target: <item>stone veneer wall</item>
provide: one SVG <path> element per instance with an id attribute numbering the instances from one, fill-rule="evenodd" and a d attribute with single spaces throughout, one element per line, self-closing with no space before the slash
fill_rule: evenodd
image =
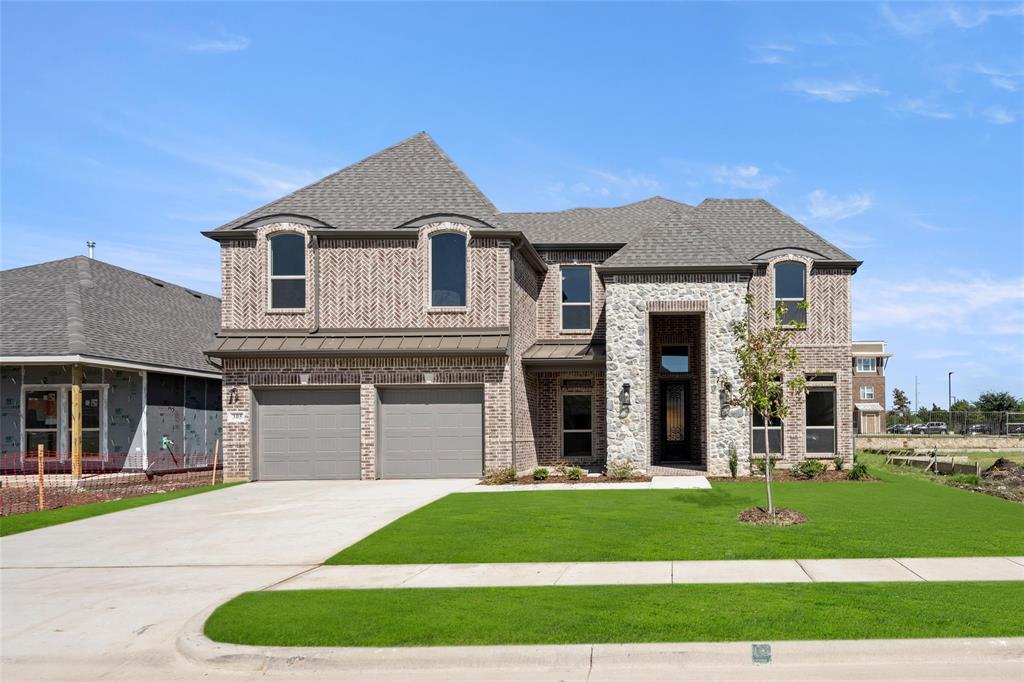
<path id="1" fill-rule="evenodd" d="M 728 326 L 734 321 L 744 319 L 747 313 L 745 299 L 748 289 L 748 276 L 732 274 L 668 274 L 664 275 L 617 275 L 606 281 L 607 359 L 606 407 L 608 459 L 627 458 L 643 469 L 651 465 L 651 422 L 648 411 L 649 381 L 649 325 L 651 312 L 702 312 L 705 316 L 706 342 L 704 387 L 707 406 L 707 471 L 714 475 L 727 474 L 729 445 L 734 445 L 741 462 L 749 459 L 750 439 L 750 422 L 744 411 L 723 407 L 719 394 L 719 380 L 724 377 L 735 383 L 738 379 L 733 338 Z M 631 406 L 626 413 L 620 414 L 619 392 L 623 383 L 631 384 Z"/>
<path id="2" fill-rule="evenodd" d="M 376 478 L 376 416 L 379 385 L 426 384 L 424 372 L 433 372 L 432 385 L 482 385 L 484 389 L 484 458 L 486 467 L 512 466 L 511 443 L 511 400 L 509 362 L 506 356 L 474 357 L 289 358 L 283 357 L 224 359 L 223 388 L 224 433 L 223 454 L 226 479 L 250 479 L 252 472 L 251 423 L 252 389 L 286 386 L 300 387 L 300 373 L 310 373 L 309 385 L 359 388 L 361 400 L 361 445 L 362 479 Z"/>

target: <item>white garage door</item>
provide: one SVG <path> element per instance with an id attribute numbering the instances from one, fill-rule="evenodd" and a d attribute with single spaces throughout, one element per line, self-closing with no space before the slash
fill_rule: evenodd
<path id="1" fill-rule="evenodd" d="M 359 396 L 356 390 L 287 389 L 257 392 L 257 456 L 256 477 L 261 480 L 339 479 L 358 479 L 360 475 L 360 429 Z"/>
<path id="2" fill-rule="evenodd" d="M 477 388 L 388 388 L 381 391 L 381 474 L 383 478 L 433 478 L 480 477 L 483 469 L 483 391 Z"/>

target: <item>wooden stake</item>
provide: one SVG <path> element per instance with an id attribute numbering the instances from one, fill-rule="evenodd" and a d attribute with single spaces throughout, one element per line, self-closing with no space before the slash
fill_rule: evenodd
<path id="1" fill-rule="evenodd" d="M 43 444 L 38 444 L 37 457 L 38 461 L 37 465 L 38 469 L 38 503 L 40 511 L 45 511 L 44 474 L 44 448 Z"/>
<path id="2" fill-rule="evenodd" d="M 81 365 L 73 365 L 72 370 L 71 403 L 71 444 L 72 466 L 72 478 L 76 480 L 80 479 L 82 474 L 83 417 L 82 392 L 83 371 Z"/>
<path id="3" fill-rule="evenodd" d="M 216 484 L 217 464 L 218 458 L 219 442 L 218 438 L 215 443 L 213 455 L 213 459 L 212 476 L 211 485 Z"/>

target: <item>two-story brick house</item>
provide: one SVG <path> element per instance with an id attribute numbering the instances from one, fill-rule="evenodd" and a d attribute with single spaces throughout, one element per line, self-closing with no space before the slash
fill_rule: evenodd
<path id="1" fill-rule="evenodd" d="M 851 343 L 854 407 L 853 421 L 854 432 L 863 434 L 882 433 L 886 428 L 886 391 L 885 368 L 892 353 L 887 352 L 886 341 L 863 341 Z"/>
<path id="2" fill-rule="evenodd" d="M 733 447 L 744 467 L 752 452 L 779 454 L 786 463 L 809 457 L 852 457 L 850 278 L 860 263 L 763 200 L 708 199 L 696 207 L 657 197 L 620 207 L 529 213 L 500 212 L 424 132 L 205 234 L 220 244 L 223 280 L 222 329 L 210 354 L 223 362 L 226 475 L 255 479 L 479 476 L 485 468 L 514 465 L 519 470 L 563 460 L 597 467 L 612 459 L 628 458 L 643 470 L 723 474 Z M 814 378 L 809 393 L 792 396 L 795 408 L 784 424 L 770 424 L 727 405 L 723 385 L 737 374 L 730 323 L 771 310 L 777 301 L 788 302 L 793 316 L 806 316 L 806 328 L 798 333 L 801 371 Z M 807 300 L 806 314 L 794 304 Z"/>

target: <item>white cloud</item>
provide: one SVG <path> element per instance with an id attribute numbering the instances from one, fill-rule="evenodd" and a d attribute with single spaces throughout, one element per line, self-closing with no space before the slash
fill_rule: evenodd
<path id="1" fill-rule="evenodd" d="M 766 43 L 764 44 L 754 45 L 749 48 L 754 54 L 750 61 L 752 64 L 762 64 L 773 65 L 785 63 L 787 55 L 794 53 L 797 49 L 791 45 L 774 43 Z"/>
<path id="2" fill-rule="evenodd" d="M 834 103 L 848 103 L 862 97 L 873 95 L 885 95 L 887 92 L 875 86 L 856 80 L 837 81 L 833 80 L 818 80 L 802 79 L 789 84 L 788 89 L 799 92 L 811 97 Z"/>
<path id="3" fill-rule="evenodd" d="M 250 40 L 246 37 L 221 31 L 219 36 L 208 38 L 199 38 L 184 45 L 184 49 L 190 52 L 210 54 L 221 54 L 247 50 L 250 45 Z"/>
<path id="4" fill-rule="evenodd" d="M 581 169 L 586 178 L 571 182 L 555 182 L 547 186 L 548 193 L 557 196 L 571 195 L 579 197 L 606 198 L 615 198 L 629 200 L 648 197 L 656 193 L 661 184 L 657 179 L 652 176 L 630 170 L 615 172 L 593 168 Z"/>
<path id="5" fill-rule="evenodd" d="M 854 282 L 854 313 L 857 323 L 871 330 L 908 329 L 925 332 L 957 332 L 975 335 L 1024 335 L 1024 276 L 1000 280 L 984 274 L 938 273 L 933 276 L 901 280 L 866 279 Z"/>
<path id="6" fill-rule="evenodd" d="M 899 12 L 889 4 L 883 4 L 880 9 L 883 18 L 889 26 L 898 32 L 910 36 L 919 35 L 946 28 L 955 28 L 969 30 L 985 25 L 992 18 L 1024 16 L 1024 4 L 1016 3 L 1004 3 L 996 5 L 966 4 L 903 3 Z M 904 8 L 913 5 L 913 10 L 904 11 Z"/>
<path id="7" fill-rule="evenodd" d="M 871 195 L 867 193 L 852 194 L 845 197 L 831 195 L 823 190 L 819 189 L 808 194 L 806 210 L 811 219 L 827 222 L 843 220 L 855 216 L 868 210 L 874 205 Z"/>
<path id="8" fill-rule="evenodd" d="M 1006 71 L 993 68 L 981 64 L 977 64 L 973 70 L 977 73 L 989 77 L 989 82 L 993 87 L 1010 92 L 1016 92 L 1018 88 L 1016 80 L 1014 80 L 1022 74 L 1018 71 Z"/>
<path id="9" fill-rule="evenodd" d="M 914 225 L 924 231 L 936 233 L 947 233 L 956 232 L 957 230 L 940 225 L 935 224 L 921 219 L 914 219 Z"/>
<path id="10" fill-rule="evenodd" d="M 923 99 L 915 98 L 904 98 L 895 109 L 899 111 L 914 114 L 923 117 L 948 120 L 956 117 L 954 113 L 939 108 Z"/>
<path id="11" fill-rule="evenodd" d="M 735 165 L 721 164 L 710 169 L 710 175 L 716 183 L 723 184 L 734 188 L 756 190 L 762 192 L 769 190 L 778 183 L 778 177 L 764 174 L 758 166 L 753 164 Z"/>
<path id="12" fill-rule="evenodd" d="M 991 123 L 998 125 L 1010 124 L 1016 121 L 1016 116 L 1003 107 L 996 105 L 986 109 L 983 113 L 986 119 Z"/>

